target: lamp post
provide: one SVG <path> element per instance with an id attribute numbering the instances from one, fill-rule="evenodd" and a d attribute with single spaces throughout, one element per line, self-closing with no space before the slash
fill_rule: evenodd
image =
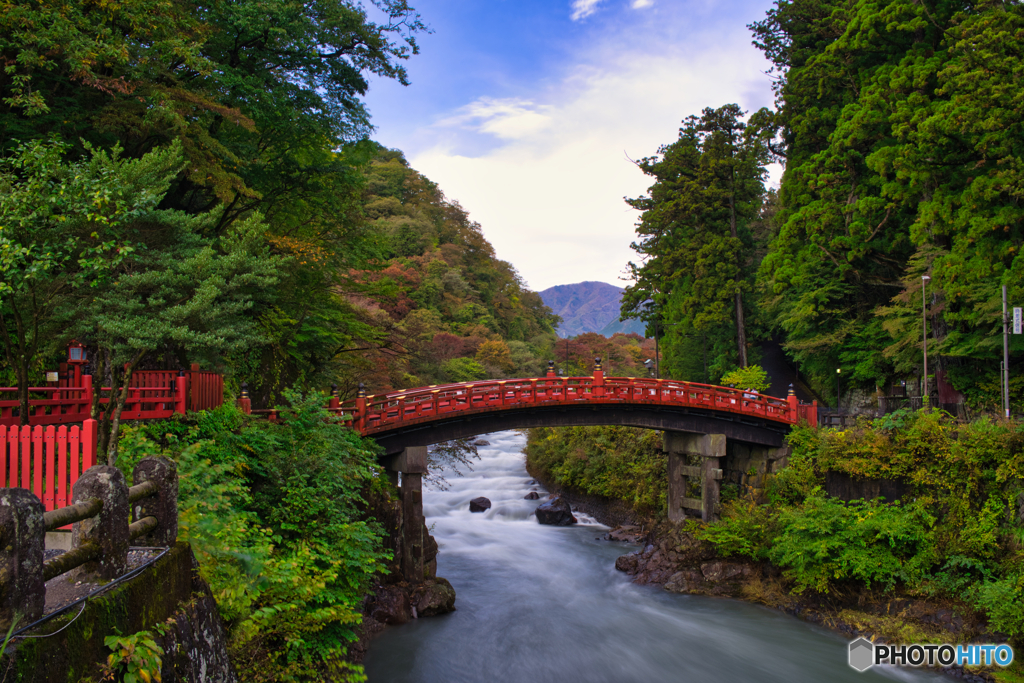
<path id="1" fill-rule="evenodd" d="M 841 415 L 840 380 L 841 368 L 837 368 L 836 371 L 837 400 L 837 413 Z"/>
<path id="2" fill-rule="evenodd" d="M 922 327 L 923 349 L 923 375 L 922 398 L 922 407 L 927 407 L 928 397 L 928 373 L 927 350 L 927 327 L 926 304 L 926 298 L 925 294 L 927 282 L 931 279 L 929 275 L 922 275 Z"/>

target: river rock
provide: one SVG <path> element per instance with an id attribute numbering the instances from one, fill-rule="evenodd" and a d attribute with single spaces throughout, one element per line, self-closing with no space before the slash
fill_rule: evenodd
<path id="1" fill-rule="evenodd" d="M 565 526 L 574 524 L 578 521 L 572 514 L 571 508 L 569 503 L 559 496 L 556 497 L 538 506 L 535 511 L 539 523 L 549 525 Z"/>
<path id="2" fill-rule="evenodd" d="M 471 500 L 469 506 L 470 512 L 483 512 L 487 510 L 491 507 L 491 501 L 485 497 L 478 497 Z"/>
<path id="3" fill-rule="evenodd" d="M 725 581 L 750 574 L 750 568 L 746 565 L 717 561 L 706 563 L 701 565 L 701 571 L 704 577 L 709 581 L 716 582 Z"/>
<path id="4" fill-rule="evenodd" d="M 454 611 L 456 594 L 449 581 L 443 578 L 438 577 L 426 581 L 415 589 L 413 596 L 418 617 L 429 617 Z"/>
<path id="5" fill-rule="evenodd" d="M 489 446 L 491 443 L 487 441 L 482 439 L 479 439 L 471 443 L 474 446 Z"/>
<path id="6" fill-rule="evenodd" d="M 627 525 L 618 527 L 607 534 L 606 538 L 609 540 L 630 543 L 638 543 L 643 539 L 643 535 L 639 528 L 634 525 Z"/>
<path id="7" fill-rule="evenodd" d="M 391 585 L 378 587 L 371 598 L 372 602 L 367 612 L 370 617 L 384 624 L 404 624 L 412 617 L 411 606 L 405 593 L 397 586 Z"/>
<path id="8" fill-rule="evenodd" d="M 539 499 L 539 494 L 536 492 L 530 492 L 524 496 L 524 499 L 529 500 L 535 500 Z"/>
<path id="9" fill-rule="evenodd" d="M 638 553 L 634 552 L 617 557 L 615 561 L 615 566 L 616 570 L 624 572 L 631 575 L 636 573 L 638 569 L 639 559 Z"/>

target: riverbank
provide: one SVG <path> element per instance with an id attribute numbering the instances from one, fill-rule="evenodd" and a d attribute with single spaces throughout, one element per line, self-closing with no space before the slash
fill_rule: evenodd
<path id="1" fill-rule="evenodd" d="M 616 558 L 615 568 L 633 577 L 634 583 L 660 587 L 671 593 L 735 598 L 770 607 L 852 638 L 863 637 L 880 643 L 997 643 L 1006 642 L 1006 635 L 990 632 L 982 614 L 962 603 L 935 601 L 899 592 L 889 593 L 864 589 L 840 593 L 793 595 L 779 568 L 767 563 L 754 563 L 722 557 L 712 545 L 699 540 L 685 528 L 664 522 L 655 527 L 646 538 L 644 547 Z M 1022 680 L 1018 672 L 994 668 L 964 669 L 960 667 L 940 668 L 943 673 L 966 681 L 1012 683 Z"/>
<path id="2" fill-rule="evenodd" d="M 1005 635 L 988 631 L 983 614 L 962 603 L 930 601 L 916 596 L 865 590 L 827 594 L 793 595 L 779 568 L 767 563 L 746 562 L 722 556 L 713 545 L 699 540 L 684 527 L 638 515 L 622 501 L 595 496 L 554 484 L 535 468 L 528 468 L 529 474 L 550 491 L 564 497 L 575 511 L 584 512 L 613 530 L 606 537 L 612 541 L 639 533 L 640 548 L 615 559 L 615 568 L 629 575 L 636 584 L 661 588 L 670 593 L 732 598 L 772 608 L 852 639 L 862 637 L 882 643 L 1001 643 L 1007 640 Z M 972 683 L 1024 683 L 1019 665 L 1008 671 L 998 668 L 936 667 L 944 674 Z"/>
<path id="3" fill-rule="evenodd" d="M 1015 507 L 1003 504 L 1015 500 L 1017 437 L 1013 426 L 988 424 L 954 425 L 936 413 L 898 415 L 846 431 L 802 430 L 795 436 L 793 466 L 772 477 L 765 501 L 723 496 L 723 523 L 705 526 L 694 519 L 679 527 L 629 509 L 625 501 L 591 495 L 614 475 L 619 490 L 657 491 L 660 449 L 624 434 L 599 428 L 576 429 L 563 437 L 549 430 L 530 435 L 528 471 L 579 509 L 612 527 L 626 524 L 643 530 L 642 548 L 616 559 L 616 567 L 641 585 L 660 586 L 670 593 L 730 597 L 770 607 L 852 638 L 862 636 L 883 642 L 1000 643 L 1013 640 L 1017 599 L 1012 584 L 1021 554 L 1013 532 L 1021 523 Z M 852 501 L 825 494 L 833 471 L 855 481 L 897 481 L 906 495 L 906 502 Z M 1024 682 L 1020 662 L 1010 670 L 950 669 L 949 674 L 966 680 Z M 645 477 L 632 487 L 623 481 L 631 471 Z M 1008 624 L 1009 636 L 995 624 Z M 655 464 L 636 466 L 645 458 Z M 984 536 L 968 530 L 986 529 Z"/>

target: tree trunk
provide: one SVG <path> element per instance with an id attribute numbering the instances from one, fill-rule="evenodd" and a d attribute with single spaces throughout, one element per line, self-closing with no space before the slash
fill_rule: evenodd
<path id="1" fill-rule="evenodd" d="M 737 289 L 735 296 L 736 317 L 737 325 L 737 339 L 739 355 L 739 363 L 740 367 L 744 368 L 748 366 L 747 349 L 747 342 L 745 330 L 745 325 L 741 292 Z"/>
<path id="2" fill-rule="evenodd" d="M 742 294 L 737 281 L 735 295 L 735 312 L 739 361 L 740 368 L 744 368 L 748 366 L 747 351 L 747 343 L 743 310 Z M 732 237 L 738 239 L 738 235 L 735 204 L 735 169 L 732 168 L 732 185 L 729 198 L 730 218 L 730 229 Z"/>
<path id="3" fill-rule="evenodd" d="M 0 315 L 0 326 L 5 354 L 10 365 L 14 368 L 18 392 L 20 425 L 24 426 L 29 424 L 29 380 L 27 344 L 24 327 L 20 316 L 15 308 L 12 312 L 16 327 L 16 340 L 11 339 L 7 326 L 7 321 L 1 312 Z"/>
<path id="4" fill-rule="evenodd" d="M 109 356 L 104 348 L 98 346 L 96 356 L 96 366 L 93 377 L 93 393 L 90 411 L 90 417 L 97 421 L 99 428 L 97 432 L 97 453 L 106 453 L 108 442 L 109 431 L 106 427 L 107 422 L 104 418 L 101 401 L 103 388 L 106 379 Z"/>
<path id="5" fill-rule="evenodd" d="M 120 418 L 128 396 L 130 392 L 130 383 L 134 370 L 145 354 L 145 351 L 140 351 L 130 363 L 124 369 L 116 402 L 108 411 L 107 428 L 108 432 L 107 449 L 107 464 L 115 467 L 118 455 L 118 440 L 120 424 Z M 112 381 L 115 376 L 112 370 Z M 115 403 L 112 398 L 111 403 Z"/>

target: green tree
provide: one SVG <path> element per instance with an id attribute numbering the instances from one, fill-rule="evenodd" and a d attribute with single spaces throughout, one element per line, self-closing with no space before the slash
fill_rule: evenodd
<path id="1" fill-rule="evenodd" d="M 147 222 L 181 166 L 180 149 L 176 146 L 148 154 L 138 160 L 123 159 L 120 154 L 91 150 L 88 160 L 69 163 L 62 160 L 65 144 L 34 142 L 21 145 L 12 157 L 0 158 L 0 336 L 7 361 L 14 369 L 18 385 L 22 425 L 28 423 L 28 390 L 32 365 L 43 346 L 67 342 L 67 332 L 58 326 L 58 312 L 70 312 L 82 301 L 107 286 L 116 269 L 140 247 Z"/>
<path id="2" fill-rule="evenodd" d="M 643 212 L 636 229 L 640 239 L 630 246 L 646 259 L 640 266 L 629 264 L 634 282 L 623 295 L 623 314 L 627 317 L 643 317 L 659 323 L 657 327 L 671 337 L 693 332 L 734 338 L 734 353 L 724 352 L 742 367 L 748 364 L 748 311 L 751 302 L 744 303 L 744 292 L 752 289 L 753 242 L 750 227 L 759 217 L 769 152 L 765 138 L 766 111 L 759 112 L 748 122 L 742 121 L 743 111 L 733 104 L 716 109 L 706 108 L 700 117 L 692 116 L 685 120 L 678 141 L 659 149 L 660 156 L 643 159 L 638 166 L 655 179 L 648 196 L 627 200 L 631 206 Z"/>
<path id="3" fill-rule="evenodd" d="M 106 453 L 108 464 L 116 464 L 121 414 L 129 396 L 132 375 L 148 354 L 171 345 L 192 357 L 212 357 L 249 348 L 258 340 L 259 330 L 248 312 L 259 292 L 275 284 L 279 259 L 269 255 L 262 235 L 265 228 L 259 215 L 235 224 L 220 238 L 203 237 L 201 230 L 217 216 L 194 218 L 175 212 L 161 212 L 149 217 L 146 228 L 156 234 L 156 241 L 140 244 L 131 257 L 123 260 L 113 274 L 114 281 L 76 303 L 74 332 L 79 339 L 87 340 L 97 350 L 94 362 L 98 378 L 112 380 L 108 407 L 101 409 L 99 390 L 94 393 L 92 417 L 100 420 L 98 451 Z"/>

